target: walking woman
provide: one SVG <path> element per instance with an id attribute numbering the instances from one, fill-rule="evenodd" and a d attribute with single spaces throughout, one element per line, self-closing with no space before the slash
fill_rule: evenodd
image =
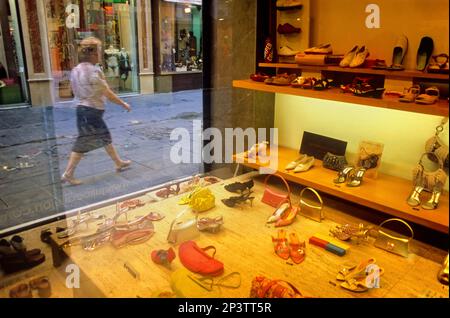
<path id="1" fill-rule="evenodd" d="M 98 39 L 93 37 L 89 37 L 81 41 L 80 46 L 79 58 L 80 62 L 71 72 L 71 84 L 77 106 L 76 112 L 77 120 L 78 136 L 72 150 L 67 167 L 62 177 L 62 181 L 70 183 L 72 185 L 80 185 L 82 182 L 74 177 L 74 172 L 84 153 L 103 147 L 114 162 L 116 167 L 116 171 L 120 172 L 131 164 L 131 161 L 122 160 L 117 153 L 112 143 L 111 135 L 107 126 L 103 119 L 105 108 L 106 99 L 121 106 L 128 111 L 132 111 L 130 105 L 120 99 L 109 87 L 101 70 L 97 65 L 102 61 L 102 42 Z"/>

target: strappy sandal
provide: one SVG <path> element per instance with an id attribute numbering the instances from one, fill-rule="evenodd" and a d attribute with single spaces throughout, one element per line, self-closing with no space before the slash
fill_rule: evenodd
<path id="1" fill-rule="evenodd" d="M 373 264 L 377 261 L 373 258 L 371 258 L 366 260 L 359 263 L 359 265 L 351 264 L 345 264 L 339 272 L 335 278 L 339 281 L 345 281 L 353 278 L 359 276 L 364 275 L 365 277 L 365 272 L 368 265 Z"/>
<path id="2" fill-rule="evenodd" d="M 274 248 L 276 255 L 285 260 L 289 259 L 290 255 L 290 250 L 287 243 L 286 232 L 285 230 L 281 229 L 278 231 L 278 235 L 277 238 L 272 237 L 272 241 L 274 244 Z"/>
<path id="3" fill-rule="evenodd" d="M 313 89 L 318 90 L 324 90 L 328 88 L 329 88 L 329 84 L 334 80 L 326 79 L 322 79 L 317 81 L 314 83 Z"/>
<path id="4" fill-rule="evenodd" d="M 295 88 L 302 88 L 304 83 L 305 83 L 305 78 L 303 77 L 297 77 L 293 82 L 292 80 L 291 86 Z"/>
<path id="5" fill-rule="evenodd" d="M 402 95 L 399 99 L 400 103 L 401 102 L 411 103 L 414 102 L 419 95 L 420 93 L 420 87 L 419 85 L 415 85 L 411 87 L 410 87 L 405 94 Z"/>
<path id="6" fill-rule="evenodd" d="M 418 105 L 419 104 L 431 105 L 437 102 L 440 96 L 440 92 L 438 88 L 434 86 L 426 89 L 424 94 L 420 94 L 416 99 L 415 101 Z"/>
<path id="7" fill-rule="evenodd" d="M 352 278 L 340 284 L 341 287 L 350 291 L 359 293 L 366 292 L 370 289 L 376 287 L 372 285 L 375 283 L 371 281 L 369 286 L 368 283 L 368 277 L 370 276 L 364 276 L 366 277 Z M 379 268 L 378 280 L 384 273 L 384 269 L 383 268 Z"/>
<path id="8" fill-rule="evenodd" d="M 290 239 L 289 245 L 290 249 L 290 256 L 293 262 L 297 264 L 299 264 L 303 262 L 305 258 L 306 254 L 305 253 L 306 245 L 304 241 L 300 242 L 296 234 L 297 233 L 290 233 L 289 237 Z"/>

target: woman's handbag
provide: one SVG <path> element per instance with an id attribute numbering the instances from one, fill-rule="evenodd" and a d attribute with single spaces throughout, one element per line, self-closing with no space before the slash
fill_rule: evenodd
<path id="1" fill-rule="evenodd" d="M 172 244 L 180 243 L 186 241 L 190 240 L 196 237 L 199 233 L 197 226 L 197 216 L 193 219 L 189 219 L 184 221 L 180 220 L 181 216 L 185 213 L 186 209 L 177 215 L 177 217 L 172 221 L 169 232 L 167 237 L 167 241 Z"/>
<path id="2" fill-rule="evenodd" d="M 408 257 L 409 253 L 409 242 L 413 239 L 414 233 L 410 225 L 401 219 L 393 218 L 394 219 L 389 219 L 383 222 L 379 225 L 377 238 L 374 244 L 374 246 L 404 257 Z M 382 226 L 390 222 L 399 222 L 405 225 L 411 232 L 411 236 L 407 237 L 396 234 L 391 234 L 386 231 Z"/>
<path id="3" fill-rule="evenodd" d="M 299 214 L 309 218 L 315 221 L 320 222 L 324 219 L 323 206 L 323 200 L 319 194 L 316 190 L 309 187 L 305 187 L 301 192 L 300 195 Z M 313 200 L 306 200 L 305 195 L 306 190 L 310 192 L 314 195 L 318 202 L 314 205 L 311 201 Z"/>
<path id="4" fill-rule="evenodd" d="M 199 188 L 193 192 L 190 198 L 189 206 L 191 207 L 193 211 L 198 213 L 207 211 L 215 207 L 215 197 L 212 193 L 210 189 L 204 188 Z"/>
<path id="5" fill-rule="evenodd" d="M 272 280 L 267 278 L 263 276 L 258 276 L 253 279 L 250 294 L 250 298 L 304 298 L 304 296 L 299 292 L 297 288 L 290 283 L 286 281 L 280 280 Z"/>
<path id="6" fill-rule="evenodd" d="M 337 171 L 341 171 L 344 167 L 348 165 L 348 163 L 345 157 L 346 156 L 341 156 L 335 155 L 329 152 L 322 158 L 323 163 L 323 167 L 333 170 Z"/>
<path id="7" fill-rule="evenodd" d="M 444 129 L 444 125 L 448 122 L 448 116 L 442 120 L 440 125 L 436 127 L 436 131 L 434 136 L 427 140 L 425 147 L 425 151 L 428 153 L 432 153 L 435 155 L 429 155 L 428 158 L 432 161 L 438 163 L 439 159 L 443 162 L 444 169 L 447 173 L 449 169 L 449 148 L 442 140 L 439 136 Z"/>
<path id="8" fill-rule="evenodd" d="M 269 174 L 266 178 L 264 182 L 264 186 L 265 188 L 263 196 L 261 201 L 275 208 L 279 207 L 281 203 L 285 201 L 289 201 L 290 203 L 290 195 L 291 191 L 288 183 L 281 175 L 275 174 Z M 268 187 L 268 181 L 271 176 L 275 176 L 281 179 L 286 187 L 287 191 L 287 194 L 278 192 L 273 190 Z"/>
<path id="9" fill-rule="evenodd" d="M 436 190 L 440 192 L 443 188 L 447 180 L 447 175 L 444 170 L 443 162 L 435 153 L 429 152 L 431 153 L 424 153 L 421 158 L 417 166 L 413 170 L 413 180 L 414 186 L 418 186 L 423 188 L 424 190 L 432 192 Z M 426 171 L 424 167 L 422 162 L 425 156 L 433 157 L 435 161 L 439 163 L 439 168 L 434 171 Z"/>
<path id="10" fill-rule="evenodd" d="M 200 248 L 194 241 L 188 241 L 183 243 L 179 247 L 179 257 L 182 264 L 188 269 L 192 272 L 207 276 L 218 276 L 222 274 L 224 270 L 224 264 L 214 258 L 217 249 L 213 246 L 208 246 L 204 248 Z M 206 253 L 206 251 L 211 249 L 215 250 L 212 256 Z"/>

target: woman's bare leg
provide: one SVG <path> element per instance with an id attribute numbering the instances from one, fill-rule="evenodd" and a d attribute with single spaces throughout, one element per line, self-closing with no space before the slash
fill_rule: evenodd
<path id="1" fill-rule="evenodd" d="M 81 181 L 74 178 L 74 173 L 77 166 L 81 159 L 82 159 L 83 155 L 82 153 L 71 152 L 68 163 L 66 169 L 61 178 L 63 182 L 68 182 L 73 185 L 79 185 L 83 183 Z"/>
<path id="2" fill-rule="evenodd" d="M 106 151 L 111 158 L 114 162 L 116 166 L 116 169 L 118 172 L 128 167 L 131 163 L 131 161 L 129 160 L 122 160 L 119 156 L 116 150 L 112 144 L 110 144 L 104 147 Z"/>

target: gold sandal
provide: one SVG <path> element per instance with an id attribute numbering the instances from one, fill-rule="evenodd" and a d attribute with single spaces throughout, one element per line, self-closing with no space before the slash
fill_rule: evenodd
<path id="1" fill-rule="evenodd" d="M 376 260 L 373 258 L 371 258 L 366 260 L 359 263 L 359 265 L 349 264 L 351 265 L 344 265 L 335 278 L 339 281 L 346 281 L 356 277 L 364 275 L 365 277 L 365 272 L 367 267 L 372 264 L 375 264 Z"/>
<path id="2" fill-rule="evenodd" d="M 382 268 L 378 268 L 379 272 L 378 275 L 371 275 L 373 271 L 370 273 L 366 273 L 367 276 L 358 278 L 352 278 L 348 280 L 343 282 L 340 286 L 343 288 L 353 292 L 357 292 L 360 293 L 368 291 L 370 289 L 375 288 L 379 288 L 379 281 L 380 277 L 384 274 L 384 269 Z"/>

